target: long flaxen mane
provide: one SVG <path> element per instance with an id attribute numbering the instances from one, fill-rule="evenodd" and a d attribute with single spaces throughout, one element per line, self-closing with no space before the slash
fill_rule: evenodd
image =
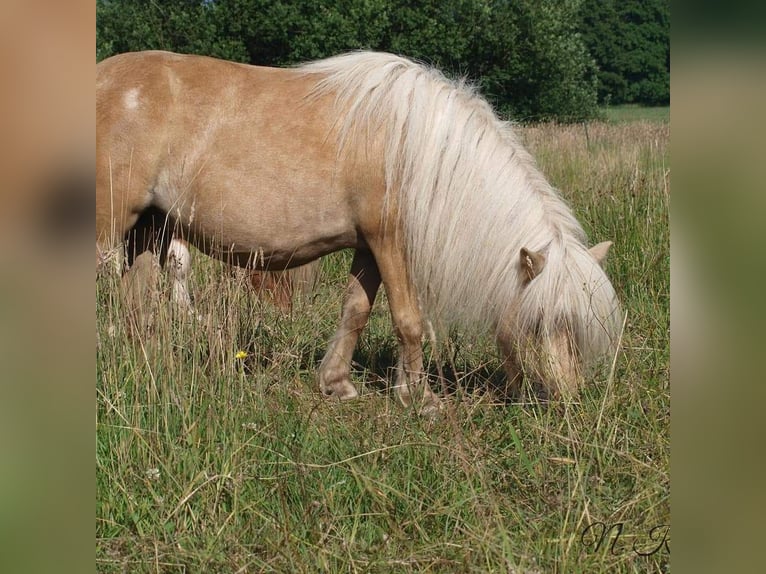
<path id="1" fill-rule="evenodd" d="M 385 170 L 388 201 L 395 196 L 411 279 L 415 282 L 425 315 L 442 329 L 455 323 L 467 328 L 497 329 L 502 318 L 508 319 L 518 339 L 544 337 L 566 327 L 580 355 L 586 361 L 612 351 L 621 323 L 621 313 L 613 287 L 599 265 L 587 250 L 585 233 L 567 205 L 538 170 L 533 159 L 522 146 L 509 124 L 499 120 L 487 102 L 465 83 L 448 80 L 438 70 L 389 54 L 357 52 L 307 64 L 299 69 L 319 76 L 314 95 L 334 94 L 339 130 L 339 150 L 364 149 L 371 137 L 382 137 L 385 144 Z M 522 247 L 546 252 L 546 266 L 526 287 L 519 256 Z"/>

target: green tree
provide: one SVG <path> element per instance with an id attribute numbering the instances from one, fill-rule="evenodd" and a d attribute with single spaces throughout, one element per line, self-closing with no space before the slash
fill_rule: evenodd
<path id="1" fill-rule="evenodd" d="M 592 117 L 597 113 L 596 84 L 596 68 L 578 32 L 580 0 L 522 0 L 517 2 L 497 1 L 492 4 L 490 20 L 475 52 L 480 61 L 474 63 L 480 71 L 484 90 L 502 110 L 512 117 L 523 121 L 556 119 L 560 121 L 577 121 Z"/>
<path id="2" fill-rule="evenodd" d="M 389 24 L 384 40 L 385 49 L 391 52 L 405 54 L 409 56 L 455 72 L 469 72 L 474 38 L 481 33 L 482 24 L 486 23 L 486 2 L 474 0 L 426 0 L 416 3 L 405 0 L 388 0 Z"/>
<path id="3" fill-rule="evenodd" d="M 159 2 L 152 0 L 97 0 L 97 58 L 103 58 L 115 53 L 152 49 L 168 50 L 185 53 L 201 53 L 234 59 L 229 53 L 222 53 L 216 49 L 216 30 L 208 16 L 210 3 L 197 0 L 166 0 Z"/>
<path id="4" fill-rule="evenodd" d="M 641 103 L 651 105 L 669 104 L 670 95 L 670 13 L 668 0 L 584 0 L 581 27 L 585 43 L 598 64 L 598 96 L 601 103 Z"/>
<path id="5" fill-rule="evenodd" d="M 161 49 L 201 54 L 265 65 L 286 65 L 360 48 L 390 51 L 429 62 L 453 75 L 464 75 L 481 84 L 482 89 L 502 112 L 520 120 L 558 119 L 567 121 L 588 118 L 596 111 L 596 79 L 594 66 L 577 29 L 581 0 L 424 0 L 415 4 L 406 0 L 291 0 L 97 0 L 97 59 L 114 53 L 146 49 Z"/>

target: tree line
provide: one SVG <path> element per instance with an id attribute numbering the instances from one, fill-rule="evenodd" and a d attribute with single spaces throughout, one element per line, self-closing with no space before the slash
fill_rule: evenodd
<path id="1" fill-rule="evenodd" d="M 371 49 L 397 53 L 433 64 L 452 76 L 468 76 L 501 113 L 518 121 L 579 121 L 597 116 L 599 105 L 628 103 L 669 104 L 669 0 L 370 0 L 97 0 L 97 61 L 119 52 L 158 49 L 200 54 L 260 65 L 284 66 L 356 49 Z"/>

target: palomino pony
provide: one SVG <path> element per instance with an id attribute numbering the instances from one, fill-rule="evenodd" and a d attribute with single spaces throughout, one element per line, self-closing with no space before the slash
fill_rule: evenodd
<path id="1" fill-rule="evenodd" d="M 424 411 L 440 406 L 423 373 L 422 333 L 425 319 L 441 332 L 452 325 L 495 335 L 511 386 L 526 373 L 554 395 L 572 396 L 593 363 L 615 351 L 622 316 L 614 290 L 600 264 L 611 243 L 588 248 L 584 231 L 560 196 L 545 180 L 509 125 L 498 119 L 487 102 L 465 84 L 448 80 L 436 70 L 391 54 L 354 52 L 287 70 L 261 67 L 158 51 L 117 55 L 97 65 L 97 260 L 110 241 L 121 240 L 143 212 L 150 209 L 166 214 L 183 236 L 209 255 L 258 269 L 280 269 L 300 265 L 342 248 L 355 249 L 338 328 L 317 371 L 322 394 L 346 400 L 359 394 L 349 378 L 352 353 L 382 281 L 386 290 L 399 350 L 394 388 L 404 404 L 417 400 Z"/>

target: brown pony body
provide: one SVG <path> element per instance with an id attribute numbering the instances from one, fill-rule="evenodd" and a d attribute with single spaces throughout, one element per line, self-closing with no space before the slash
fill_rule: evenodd
<path id="1" fill-rule="evenodd" d="M 255 270 L 282 270 L 302 265 L 342 248 L 355 250 L 338 329 L 319 368 L 320 388 L 325 395 L 345 399 L 358 395 L 350 379 L 351 356 L 381 283 L 385 286 L 400 351 L 395 389 L 405 404 L 416 394 L 425 409 L 437 408 L 439 401 L 423 381 L 422 338 L 426 290 L 419 279 L 423 264 L 416 264 L 405 218 L 421 207 L 410 208 L 418 183 L 396 175 L 397 164 L 391 158 L 392 136 L 418 126 L 394 115 L 390 126 L 371 117 L 374 110 L 341 100 L 340 91 L 320 83 L 331 75 L 318 68 L 274 69 L 161 52 L 117 55 L 97 65 L 97 183 L 96 198 L 97 256 L 122 239 L 148 209 L 165 214 L 174 232 L 208 255 Z M 495 328 L 510 376 L 515 379 L 525 352 L 523 304 L 510 300 L 497 316 L 485 320 Z M 579 377 L 578 354 L 573 345 L 560 342 L 560 334 L 544 343 L 551 368 L 537 369 L 545 384 L 555 392 L 575 386 Z M 516 252 L 512 264 L 504 263 L 509 293 L 521 293 L 544 268 L 525 269 L 525 261 L 538 260 L 536 250 L 550 249 L 535 235 L 528 235 L 533 245 L 524 245 L 524 238 L 510 238 L 508 248 Z M 425 75 L 443 91 L 453 90 L 471 106 L 473 97 L 411 62 L 388 55 L 369 55 L 371 63 Z M 364 63 L 366 76 L 374 83 L 375 66 L 365 64 L 362 57 L 338 64 L 339 76 Z M 559 261 L 552 247 L 539 261 Z M 395 86 L 396 78 L 381 76 L 380 85 Z M 434 226 L 449 225 L 444 219 L 433 221 Z M 424 206 L 420 221 L 429 220 Z M 478 108 L 485 114 L 483 99 Z"/>

